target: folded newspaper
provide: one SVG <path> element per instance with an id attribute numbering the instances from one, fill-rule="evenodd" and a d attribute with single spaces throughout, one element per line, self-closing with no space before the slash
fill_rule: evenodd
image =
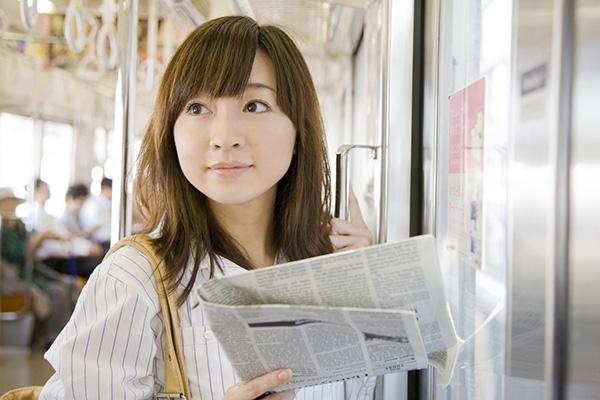
<path id="1" fill-rule="evenodd" d="M 393 243 L 383 244 L 291 262 L 209 281 L 195 288 L 211 328 L 239 378 L 244 382 L 278 368 L 287 367 L 294 371 L 291 381 L 276 390 L 286 390 L 344 380 L 424 368 L 431 364 L 438 369 L 438 384 L 445 385 L 449 382 L 456 357 L 458 341 L 444 294 L 434 236 L 423 235 Z"/>

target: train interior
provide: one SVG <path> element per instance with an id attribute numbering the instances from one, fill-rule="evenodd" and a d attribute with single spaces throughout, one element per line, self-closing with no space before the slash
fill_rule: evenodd
<path id="1" fill-rule="evenodd" d="M 437 384 L 435 367 L 383 376 L 377 400 L 430 399 L 600 399 L 600 312 L 600 274 L 596 265 L 600 257 L 600 134 L 600 2 L 596 0 L 413 0 L 0 0 L 0 189 L 9 188 L 20 203 L 14 211 L 2 214 L 1 224 L 15 218 L 26 222 L 32 211 L 36 177 L 47 183 L 51 192 L 43 208 L 57 219 L 66 208 L 65 195 L 73 183 L 84 183 L 91 197 L 101 195 L 103 178 L 112 181 L 112 241 L 136 231 L 136 215 L 127 178 L 135 169 L 135 156 L 151 113 L 160 79 L 173 50 L 197 25 L 219 16 L 239 14 L 282 27 L 295 39 L 307 62 L 317 90 L 325 125 L 337 205 L 346 203 L 350 181 L 376 244 L 431 233 L 435 238 L 447 304 L 463 347 L 450 385 Z M 0 394 L 17 387 L 42 384 L 54 373 L 44 358 L 44 326 L 33 310 L 35 288 L 18 291 L 8 289 L 4 257 L 0 286 Z M 71 275 L 73 287 L 79 290 L 86 281 Z M 35 255 L 26 253 L 28 271 Z"/>
<path id="2" fill-rule="evenodd" d="M 0 6 L 1 97 L 0 104 L 0 186 L 13 188 L 19 196 L 27 200 L 17 208 L 18 218 L 25 218 L 30 212 L 34 178 L 38 177 L 49 184 L 51 191 L 44 208 L 57 218 L 65 208 L 65 193 L 71 183 L 80 182 L 88 186 L 92 196 L 100 193 L 102 178 L 118 175 L 121 139 L 115 129 L 117 74 L 117 55 L 124 42 L 117 34 L 118 9 L 121 2 L 100 0 L 82 1 L 57 0 L 36 2 L 37 13 L 31 22 L 23 14 L 23 1 L 3 0 Z M 367 2 L 351 1 L 336 3 L 317 1 L 226 1 L 216 0 L 170 1 L 135 1 L 137 33 L 134 37 L 136 66 L 133 72 L 135 105 L 131 115 L 135 122 L 129 137 L 133 146 L 139 141 L 149 117 L 162 72 L 173 50 L 191 30 L 206 20 L 223 15 L 244 14 L 283 27 L 295 38 L 309 65 L 330 131 L 342 132 L 344 105 L 349 99 L 352 81 L 351 62 L 362 36 Z M 21 297 L 2 295 L 2 309 L 0 393 L 16 387 L 44 383 L 54 371 L 42 357 L 46 347 L 33 316 Z M 343 139 L 335 138 L 332 149 Z"/>

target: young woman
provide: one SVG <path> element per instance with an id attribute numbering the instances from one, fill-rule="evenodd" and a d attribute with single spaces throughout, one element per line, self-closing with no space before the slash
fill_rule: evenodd
<path id="1" fill-rule="evenodd" d="M 244 384 L 238 383 L 229 363 L 204 320 L 203 312 L 190 290 L 210 278 L 371 244 L 371 233 L 362 219 L 355 199 L 350 203 L 351 222 L 329 218 L 329 175 L 323 126 L 315 89 L 305 61 L 291 39 L 280 28 L 258 25 L 248 17 L 226 17 L 209 21 L 193 31 L 176 52 L 166 70 L 158 92 L 155 109 L 141 145 L 136 188 L 156 253 L 165 261 L 173 290 L 177 290 L 180 306 L 178 315 L 187 375 L 193 399 L 250 400 L 290 380 L 292 370 L 277 370 Z M 108 257 L 93 273 L 82 293 L 72 319 L 45 357 L 57 371 L 43 389 L 41 398 L 150 398 L 162 388 L 164 373 L 163 328 L 157 292 L 147 259 L 129 246 Z M 352 387 L 341 383 L 298 390 L 297 398 L 337 399 L 369 397 L 372 390 L 362 381 Z M 294 392 L 267 395 L 265 399 L 293 398 Z"/>

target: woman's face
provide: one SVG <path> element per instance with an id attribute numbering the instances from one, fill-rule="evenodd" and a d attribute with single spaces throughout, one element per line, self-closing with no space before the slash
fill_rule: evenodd
<path id="1" fill-rule="evenodd" d="M 239 98 L 226 97 L 214 98 L 201 94 L 187 102 L 183 111 L 176 120 L 174 127 L 174 137 L 179 162 L 184 174 L 190 183 L 215 203 L 240 205 L 252 203 L 271 207 L 274 202 L 277 184 L 287 171 L 292 159 L 297 131 L 290 119 L 279 108 L 276 101 L 276 86 L 274 70 L 271 61 L 262 52 L 257 52 L 246 90 Z"/>

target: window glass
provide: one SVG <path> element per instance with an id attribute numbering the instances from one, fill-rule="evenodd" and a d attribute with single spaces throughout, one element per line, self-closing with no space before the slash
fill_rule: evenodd
<path id="1" fill-rule="evenodd" d="M 13 114 L 5 113 L 0 113 L 0 186 L 21 187 L 25 187 L 32 180 L 34 163 L 32 162 L 33 152 L 33 142 L 34 124 L 31 118 Z"/>
<path id="2" fill-rule="evenodd" d="M 73 127 L 67 124 L 52 122 L 45 122 L 43 127 L 42 156 L 40 166 L 40 178 L 49 184 L 51 192 L 51 196 L 45 207 L 47 212 L 56 216 L 60 216 L 64 209 L 64 197 L 71 180 L 71 172 L 73 141 Z"/>
<path id="3" fill-rule="evenodd" d="M 448 300 L 458 335 L 465 341 L 459 354 L 451 385 L 437 390 L 437 399 L 484 399 L 504 398 L 503 387 L 505 366 L 506 270 L 507 200 L 508 126 L 510 74 L 511 3 L 503 0 L 458 0 L 451 2 L 440 2 L 440 28 L 438 94 L 437 214 L 435 230 Z"/>

